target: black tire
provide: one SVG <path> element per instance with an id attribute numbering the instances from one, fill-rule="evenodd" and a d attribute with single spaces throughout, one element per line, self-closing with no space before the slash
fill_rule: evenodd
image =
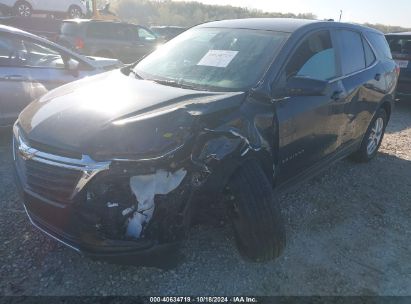
<path id="1" fill-rule="evenodd" d="M 18 1 L 15 5 L 13 9 L 13 12 L 15 16 L 30 17 L 32 14 L 32 8 L 30 4 L 28 2 L 24 1 Z"/>
<path id="2" fill-rule="evenodd" d="M 379 148 L 382 143 L 388 121 L 388 116 L 385 110 L 381 108 L 377 112 L 370 124 L 364 136 L 360 147 L 358 151 L 351 155 L 351 159 L 358 162 L 368 162 L 372 160 L 377 154 Z M 373 134 L 376 122 L 376 121 L 382 118 L 383 124 L 380 137 L 377 144 L 375 145 L 375 149 L 370 153 L 368 146 L 370 142 L 370 138 Z"/>
<path id="3" fill-rule="evenodd" d="M 272 187 L 261 167 L 256 161 L 248 161 L 234 174 L 228 184 L 228 188 L 231 197 L 229 203 L 232 210 L 231 215 L 237 246 L 242 255 L 256 262 L 261 262 L 274 259 L 281 254 L 285 246 L 286 241 L 285 228 L 283 222 L 277 197 L 274 195 Z"/>
<path id="4" fill-rule="evenodd" d="M 76 5 L 71 5 L 68 11 L 68 17 L 72 19 L 79 18 L 81 18 L 83 16 L 82 11 L 80 7 Z"/>

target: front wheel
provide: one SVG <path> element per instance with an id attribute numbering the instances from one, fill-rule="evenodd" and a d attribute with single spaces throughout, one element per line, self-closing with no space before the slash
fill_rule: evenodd
<path id="1" fill-rule="evenodd" d="M 270 260 L 279 256 L 282 252 L 285 246 L 285 228 L 282 219 L 277 197 L 274 195 L 272 187 L 269 181 L 258 162 L 254 161 L 248 161 L 237 171 L 228 183 L 229 201 L 230 210 L 237 246 L 242 255 L 254 261 L 260 262 Z"/>
<path id="2" fill-rule="evenodd" d="M 379 109 L 370 124 L 364 137 L 359 150 L 352 155 L 353 159 L 359 162 L 367 162 L 371 160 L 375 157 L 382 142 L 385 133 L 385 129 L 388 122 L 388 117 L 386 111 L 383 109 Z"/>
<path id="3" fill-rule="evenodd" d="M 83 14 L 82 13 L 81 8 L 75 5 L 74 5 L 70 7 L 68 13 L 69 18 L 75 19 L 77 18 L 81 18 Z"/>

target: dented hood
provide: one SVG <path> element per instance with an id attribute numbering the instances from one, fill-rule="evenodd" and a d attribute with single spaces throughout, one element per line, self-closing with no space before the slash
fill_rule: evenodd
<path id="1" fill-rule="evenodd" d="M 120 70 L 116 70 L 77 81 L 63 86 L 48 93 L 39 100 L 32 103 L 22 112 L 19 118 L 19 126 L 29 141 L 49 146 L 90 155 L 95 155 L 98 150 L 102 154 L 112 155 L 153 154 L 171 148 L 182 141 L 180 132 L 187 132 L 196 117 L 217 112 L 240 105 L 244 99 L 245 92 L 211 92 L 190 90 L 167 86 L 150 81 L 136 79 L 126 75 Z"/>

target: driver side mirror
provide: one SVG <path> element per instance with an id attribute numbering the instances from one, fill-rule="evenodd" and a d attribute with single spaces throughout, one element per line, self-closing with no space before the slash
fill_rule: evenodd
<path id="1" fill-rule="evenodd" d="M 79 73 L 79 62 L 71 58 L 64 58 L 64 62 L 66 70 L 68 70 L 74 77 L 78 77 Z"/>
<path id="2" fill-rule="evenodd" d="M 67 69 L 71 71 L 77 71 L 79 67 L 79 62 L 71 58 L 67 61 Z"/>
<path id="3" fill-rule="evenodd" d="M 288 96 L 324 96 L 328 85 L 328 81 L 321 80 L 298 76 L 288 79 L 285 89 L 285 94 Z"/>

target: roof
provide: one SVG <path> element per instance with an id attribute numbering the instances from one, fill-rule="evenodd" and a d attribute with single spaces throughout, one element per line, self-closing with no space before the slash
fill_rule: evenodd
<path id="1" fill-rule="evenodd" d="M 292 33 L 303 27 L 312 26 L 319 25 L 317 26 L 325 25 L 336 28 L 339 27 L 353 28 L 361 30 L 365 30 L 380 33 L 380 32 L 374 29 L 360 25 L 345 23 L 330 21 L 309 20 L 305 19 L 279 18 L 251 18 L 247 19 L 237 19 L 217 21 L 202 24 L 197 27 L 210 27 L 233 28 L 253 29 L 258 30 L 266 30 L 282 32 Z"/>
<path id="2" fill-rule="evenodd" d="M 302 27 L 306 25 L 314 23 L 319 21 L 313 20 L 300 19 L 278 18 L 251 18 L 247 19 L 237 19 L 217 21 L 206 23 L 198 26 L 201 27 L 213 27 L 236 28 L 243 28 L 261 30 L 269 30 L 285 32 L 293 32 Z"/>

